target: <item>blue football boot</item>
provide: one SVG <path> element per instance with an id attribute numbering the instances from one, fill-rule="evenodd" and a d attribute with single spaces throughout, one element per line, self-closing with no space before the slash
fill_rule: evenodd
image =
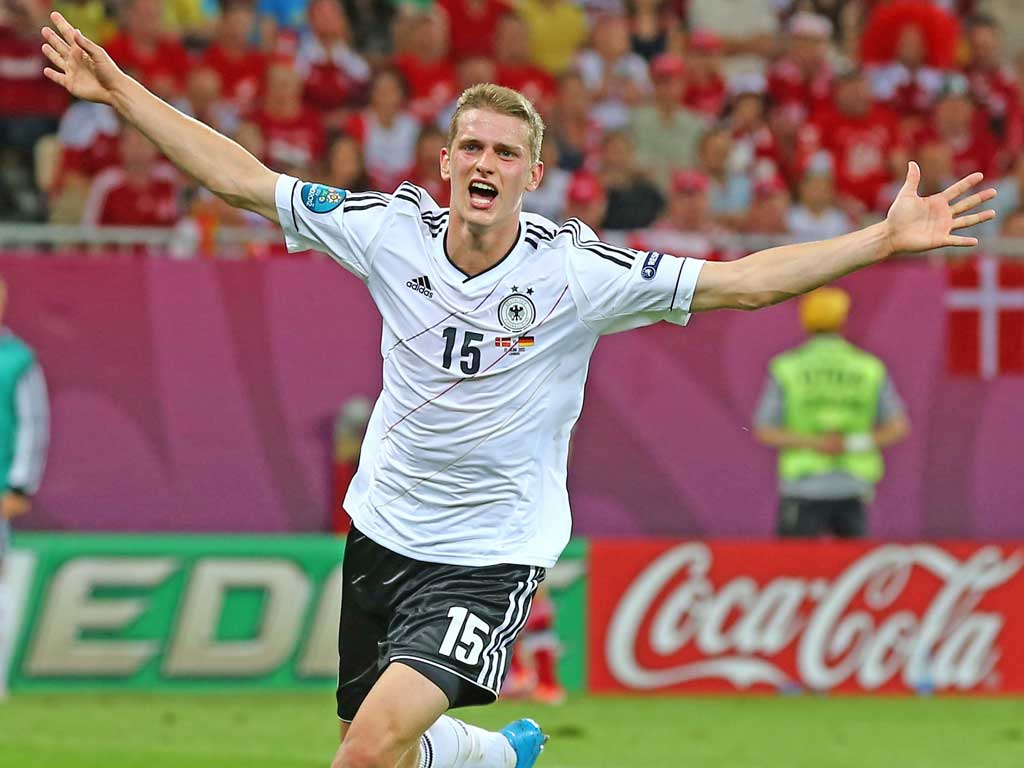
<path id="1" fill-rule="evenodd" d="M 515 768 L 533 768 L 548 738 L 542 731 L 539 725 L 533 719 L 525 718 L 513 722 L 502 728 L 501 732 L 509 742 L 517 757 Z"/>

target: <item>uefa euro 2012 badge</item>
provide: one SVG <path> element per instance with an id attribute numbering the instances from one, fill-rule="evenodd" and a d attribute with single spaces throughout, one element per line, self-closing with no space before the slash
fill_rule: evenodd
<path id="1" fill-rule="evenodd" d="M 342 204 L 347 194 L 344 190 L 320 184 L 306 183 L 301 190 L 302 201 L 306 208 L 315 213 L 322 214 L 332 212 Z"/>
<path id="2" fill-rule="evenodd" d="M 532 288 L 528 288 L 525 293 L 519 291 L 518 286 L 513 285 L 511 294 L 503 299 L 498 305 L 498 319 L 503 328 L 515 334 L 521 333 L 532 326 L 536 318 L 536 311 L 535 306 L 527 294 L 533 294 Z"/>

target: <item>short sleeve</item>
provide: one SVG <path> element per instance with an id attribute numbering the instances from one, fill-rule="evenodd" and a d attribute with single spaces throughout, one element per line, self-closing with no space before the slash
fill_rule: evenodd
<path id="1" fill-rule="evenodd" d="M 690 316 L 690 306 L 704 260 L 677 257 L 653 251 L 647 252 L 611 246 L 597 240 L 589 229 L 577 220 L 569 220 L 562 230 L 571 237 L 567 267 L 568 282 L 582 322 L 599 334 L 610 334 L 666 320 L 678 325 L 686 325 Z"/>
<path id="2" fill-rule="evenodd" d="M 320 184 L 307 182 L 282 174 L 278 179 L 275 193 L 278 216 L 289 252 L 313 249 L 326 254 L 366 282 L 370 273 L 373 244 L 387 217 L 391 196 L 377 192 L 354 193 Z"/>
<path id="3" fill-rule="evenodd" d="M 876 425 L 884 424 L 897 418 L 905 418 L 905 406 L 890 377 L 886 374 L 880 393 Z"/>

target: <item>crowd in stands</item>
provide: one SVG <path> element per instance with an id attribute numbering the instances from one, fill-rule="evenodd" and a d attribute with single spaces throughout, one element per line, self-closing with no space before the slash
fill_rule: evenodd
<path id="1" fill-rule="evenodd" d="M 236 139 L 274 170 L 348 189 L 390 191 L 406 177 L 425 188 L 444 207 L 449 195 L 436 170 L 456 98 L 467 85 L 490 80 L 517 89 L 534 101 L 547 123 L 544 182 L 525 207 L 556 220 L 575 215 L 604 231 L 630 230 L 632 245 L 712 257 L 722 256 L 723 234 L 754 233 L 804 240 L 837 235 L 884 213 L 905 175 L 908 158 L 919 161 L 924 191 L 934 192 L 976 168 L 999 182 L 998 208 L 1008 215 L 1024 204 L 1024 115 L 1017 75 L 1024 72 L 1024 3 L 1016 0 L 220 0 L 60 0 L 8 0 L 0 20 L 0 219 L 77 224 L 173 226 L 185 219 L 223 225 L 255 225 L 253 220 L 193 186 L 165 163 L 142 135 L 121 125 L 110 107 L 71 101 L 43 77 L 39 33 L 52 6 L 107 49 L 117 63 L 168 102 Z"/>

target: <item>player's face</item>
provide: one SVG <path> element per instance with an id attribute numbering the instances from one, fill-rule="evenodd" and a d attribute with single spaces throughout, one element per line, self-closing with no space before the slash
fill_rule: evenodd
<path id="1" fill-rule="evenodd" d="M 490 226 L 504 222 L 513 217 L 518 220 L 524 192 L 537 189 L 543 174 L 543 164 L 532 162 L 529 145 L 529 128 L 525 122 L 515 117 L 483 109 L 471 109 L 460 116 L 458 130 L 451 147 L 442 148 L 440 157 L 442 178 L 451 183 L 451 211 L 471 225 Z"/>

